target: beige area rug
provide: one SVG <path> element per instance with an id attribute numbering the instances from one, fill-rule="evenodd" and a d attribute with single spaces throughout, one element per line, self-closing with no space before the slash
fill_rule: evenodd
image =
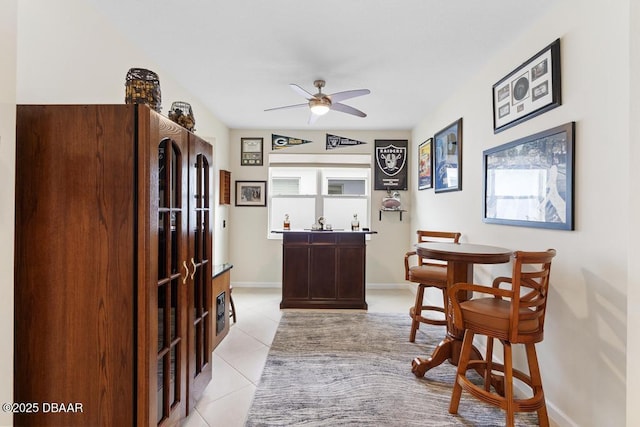
<path id="1" fill-rule="evenodd" d="M 407 314 L 335 313 L 311 312 L 284 312 L 272 345 L 245 426 L 504 426 L 504 413 L 463 393 L 458 415 L 447 413 L 455 371 L 455 366 L 445 363 L 429 371 L 424 378 L 416 378 L 411 372 L 411 361 L 415 356 L 427 357 L 444 335 L 444 328 L 422 325 L 416 343 L 408 342 L 410 320 Z M 522 426 L 537 425 L 537 414 L 517 414 L 516 424 Z"/>

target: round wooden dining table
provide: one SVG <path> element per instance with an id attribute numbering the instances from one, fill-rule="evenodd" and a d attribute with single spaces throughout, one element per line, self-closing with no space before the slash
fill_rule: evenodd
<path id="1" fill-rule="evenodd" d="M 461 243 L 426 242 L 416 244 L 416 251 L 419 257 L 447 261 L 447 288 L 451 287 L 457 283 L 473 283 L 473 264 L 496 264 L 509 262 L 512 254 L 511 250 L 506 248 L 479 244 Z M 465 330 L 459 330 L 454 326 L 451 302 L 448 298 L 444 303 L 446 308 L 447 332 L 445 337 L 435 349 L 430 357 L 426 359 L 417 357 L 412 362 L 412 372 L 418 377 L 423 377 L 428 370 L 440 364 L 447 360 L 456 366 L 458 362 Z M 481 360 L 482 356 L 474 346 L 473 352 L 476 358 Z M 466 298 L 472 298 L 469 293 Z"/>

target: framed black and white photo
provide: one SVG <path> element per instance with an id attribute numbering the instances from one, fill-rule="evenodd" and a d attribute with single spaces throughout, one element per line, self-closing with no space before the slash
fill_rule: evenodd
<path id="1" fill-rule="evenodd" d="M 493 113 L 494 133 L 500 132 L 554 108 L 561 105 L 560 39 L 557 39 L 498 82 L 493 85 Z"/>
<path id="2" fill-rule="evenodd" d="M 241 166 L 263 166 L 263 138 L 241 138 Z"/>
<path id="3" fill-rule="evenodd" d="M 462 190 L 462 117 L 442 130 L 435 134 L 433 151 L 434 163 L 433 177 L 434 183 L 434 189 L 435 193 Z"/>
<path id="4" fill-rule="evenodd" d="M 428 140 L 420 144 L 418 148 L 418 190 L 429 189 L 433 187 L 432 170 L 432 154 L 433 138 L 429 138 Z"/>
<path id="5" fill-rule="evenodd" d="M 235 206 L 266 206 L 266 181 L 236 181 L 235 196 Z"/>
<path id="6" fill-rule="evenodd" d="M 483 207 L 483 222 L 488 223 L 531 227 L 570 230 L 574 229 L 573 211 L 574 155 L 574 143 L 575 123 L 571 122 L 488 150 L 483 151 L 484 188 Z"/>

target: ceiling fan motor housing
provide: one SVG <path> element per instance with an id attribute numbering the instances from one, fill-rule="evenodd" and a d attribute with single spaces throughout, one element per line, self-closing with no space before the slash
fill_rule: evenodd
<path id="1" fill-rule="evenodd" d="M 322 93 L 320 97 L 314 98 L 309 100 L 309 106 L 311 110 L 315 114 L 321 115 L 326 113 L 330 109 L 332 104 L 330 99 L 324 95 Z"/>

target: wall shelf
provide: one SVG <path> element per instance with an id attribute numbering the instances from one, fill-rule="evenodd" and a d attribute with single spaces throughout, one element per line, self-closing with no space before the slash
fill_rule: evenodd
<path id="1" fill-rule="evenodd" d="M 379 210 L 379 219 L 381 222 L 382 218 L 382 213 L 385 212 L 399 212 L 400 221 L 402 221 L 403 212 L 406 212 L 406 210 L 400 209 L 387 209 L 383 208 Z"/>

